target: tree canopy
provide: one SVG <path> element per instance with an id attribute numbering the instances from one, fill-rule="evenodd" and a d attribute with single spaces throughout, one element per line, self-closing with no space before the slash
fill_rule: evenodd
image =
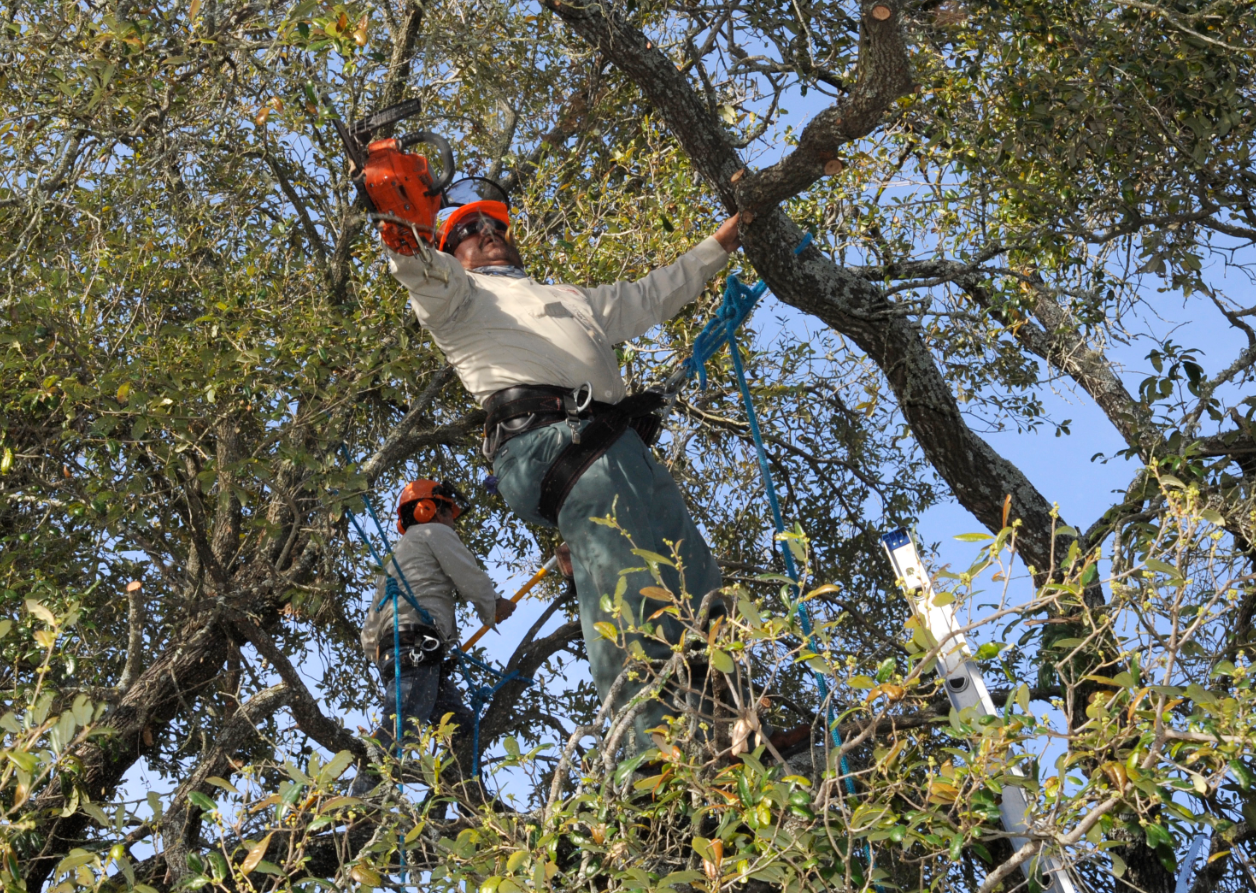
<path id="1" fill-rule="evenodd" d="M 1256 396 L 1254 14 L 1232 0 L 957 2 L 380 0 L 376 2 L 14 2 L 0 23 L 0 302 L 0 593 L 4 597 L 0 876 L 6 891 L 395 887 L 402 852 L 414 882 L 446 889 L 1009 890 L 1054 858 L 1087 890 L 1242 890 L 1256 886 L 1256 759 L 1252 659 L 1256 641 Z M 775 728 L 813 727 L 784 753 L 761 745 L 731 757 L 671 729 L 644 755 L 621 752 L 624 717 L 609 716 L 577 669 L 584 652 L 574 604 L 559 584 L 540 587 L 545 612 L 499 663 L 519 673 L 488 702 L 481 733 L 489 794 L 508 779 L 514 801 L 478 794 L 443 747 L 449 727 L 428 729 L 410 757 L 424 782 L 369 802 L 343 796 L 349 766 L 381 755 L 340 719 L 379 706 L 356 636 L 374 569 L 347 521 L 418 475 L 452 480 L 477 499 L 462 533 L 471 549 L 523 572 L 556 546 L 554 531 L 526 526 L 482 486 L 481 412 L 408 310 L 352 189 L 333 126 L 409 97 L 422 101 L 421 125 L 454 143 L 459 173 L 494 177 L 512 194 L 517 240 L 533 278 L 587 285 L 643 275 L 741 212 L 744 276 L 764 279 L 773 295 L 744 329 L 742 351 L 791 533 L 776 541 L 727 352 L 709 363 L 710 387 L 683 392 L 659 447 L 726 570 L 728 621 L 683 617 L 693 633 L 668 665 L 630 664 L 625 672 L 737 678 Z M 964 619 L 1001 715 L 983 720 L 951 709 L 934 671 L 938 654 L 897 587 L 879 537 L 950 499 L 973 515 L 973 566 L 935 581 Z M 1095 518 L 1062 517 L 1053 494 L 992 446 L 983 431 L 1055 432 L 1058 451 L 1079 450 L 1042 398 L 1054 386 L 1096 406 L 1125 446 L 1110 464 L 1111 506 Z M 662 382 L 718 304 L 720 280 L 693 307 L 619 352 L 626 378 L 637 389 Z M 1015 848 L 998 819 L 1004 787 L 1024 787 L 1035 819 L 1028 845 Z M 806 565 L 802 590 L 782 582 L 781 549 Z M 139 767 L 167 789 L 133 799 Z M 1183 333 L 1164 320 L 1181 312 L 1205 324 Z M 803 601 L 816 625 L 813 643 L 797 618 Z M 831 680 L 823 702 L 811 674 Z"/>

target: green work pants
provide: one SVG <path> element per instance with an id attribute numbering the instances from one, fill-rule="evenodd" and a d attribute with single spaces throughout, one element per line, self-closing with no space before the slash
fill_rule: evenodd
<path id="1" fill-rule="evenodd" d="M 604 703 L 628 656 L 618 644 L 604 638 L 593 626 L 603 620 L 622 627 L 602 606 L 603 596 L 613 599 L 622 571 L 647 565 L 632 549 L 648 550 L 677 561 L 679 569 L 660 565 L 663 584 L 675 594 L 686 592 L 695 616 L 704 595 L 722 585 L 719 567 L 689 513 L 676 482 L 631 428 L 579 478 L 557 517 L 560 533 L 571 548 L 581 624 L 592 674 L 600 698 Z M 502 446 L 493 460 L 498 489 L 512 509 L 527 522 L 549 525 L 537 512 L 541 481 L 561 450 L 571 442 L 571 429 L 563 422 L 522 434 Z M 658 585 L 647 569 L 628 573 L 623 600 L 637 627 L 646 622 L 662 625 L 667 642 L 679 642 L 681 627 L 669 614 L 649 622 L 650 616 L 665 604 L 641 595 L 641 588 Z M 637 747 L 650 747 L 645 730 L 661 725 L 665 715 L 676 712 L 665 701 L 653 700 L 636 717 Z M 650 658 L 667 659 L 673 651 L 661 642 L 634 635 Z M 623 686 L 612 707 L 618 712 L 647 681 L 644 676 Z M 592 520 L 614 516 L 619 530 Z"/>

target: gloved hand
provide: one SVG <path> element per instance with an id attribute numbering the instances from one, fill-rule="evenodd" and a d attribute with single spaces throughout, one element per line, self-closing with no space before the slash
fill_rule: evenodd
<path id="1" fill-rule="evenodd" d="M 500 623 L 506 620 L 515 612 L 516 604 L 507 599 L 499 597 L 496 601 L 494 623 Z"/>
<path id="2" fill-rule="evenodd" d="M 407 227 L 394 223 L 385 221 L 381 223 L 380 228 L 381 239 L 392 251 L 405 256 L 412 256 L 417 248 L 413 232 Z"/>

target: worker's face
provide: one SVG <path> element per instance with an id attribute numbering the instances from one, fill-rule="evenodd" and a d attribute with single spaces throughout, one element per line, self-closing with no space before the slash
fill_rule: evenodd
<path id="1" fill-rule="evenodd" d="M 480 226 L 480 231 L 461 240 L 454 250 L 454 255 L 465 269 L 470 270 L 480 267 L 491 266 L 523 266 L 522 258 L 517 250 L 495 226 Z"/>

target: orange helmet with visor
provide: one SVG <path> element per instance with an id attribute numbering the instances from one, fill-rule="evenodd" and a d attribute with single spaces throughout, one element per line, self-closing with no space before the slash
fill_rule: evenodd
<path id="1" fill-rule="evenodd" d="M 445 193 L 445 206 L 437 215 L 437 245 L 440 251 L 452 254 L 463 239 L 479 232 L 487 225 L 505 234 L 510 228 L 510 205 L 505 191 L 497 184 L 485 178 L 469 177 L 459 181 L 448 188 Z"/>
<path id="2" fill-rule="evenodd" d="M 419 479 L 407 484 L 398 498 L 397 512 L 398 516 L 397 527 L 399 532 L 403 534 L 407 531 L 402 519 L 408 506 L 413 505 L 413 515 L 415 523 L 421 524 L 430 522 L 437 516 L 439 502 L 449 506 L 452 516 L 456 520 L 463 512 L 466 501 L 455 487 L 444 482 L 439 482 L 427 479 Z"/>

